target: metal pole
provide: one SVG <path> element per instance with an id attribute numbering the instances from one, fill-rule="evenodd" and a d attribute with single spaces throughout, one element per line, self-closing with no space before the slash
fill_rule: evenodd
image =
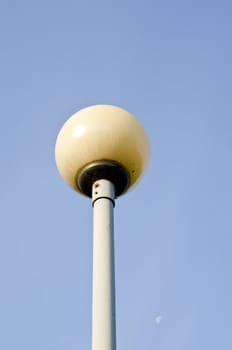
<path id="1" fill-rule="evenodd" d="M 116 350 L 116 333 L 115 310 L 115 288 L 114 265 L 114 235 L 113 212 L 115 193 L 114 186 L 109 180 L 98 180 L 93 184 L 92 191 L 92 201 L 94 218 L 93 219 L 93 293 L 92 316 L 92 350 Z"/>

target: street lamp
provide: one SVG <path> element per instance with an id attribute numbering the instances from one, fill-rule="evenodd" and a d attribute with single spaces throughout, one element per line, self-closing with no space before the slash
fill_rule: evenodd
<path id="1" fill-rule="evenodd" d="M 115 301 L 114 251 L 113 209 L 115 204 L 115 199 L 130 189 L 138 182 L 148 163 L 149 157 L 149 142 L 146 134 L 141 124 L 128 112 L 118 107 L 109 105 L 96 105 L 85 108 L 71 116 L 62 127 L 57 138 L 55 149 L 56 164 L 61 175 L 64 179 L 73 189 L 82 194 L 92 198 L 93 214 L 93 282 L 92 317 L 92 350 L 116 350 Z"/>

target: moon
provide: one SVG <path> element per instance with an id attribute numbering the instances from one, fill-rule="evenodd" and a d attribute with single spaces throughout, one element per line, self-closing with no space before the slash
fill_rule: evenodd
<path id="1" fill-rule="evenodd" d="M 155 321 L 157 325 L 159 325 L 163 319 L 163 316 L 161 315 L 159 315 L 155 317 Z"/>

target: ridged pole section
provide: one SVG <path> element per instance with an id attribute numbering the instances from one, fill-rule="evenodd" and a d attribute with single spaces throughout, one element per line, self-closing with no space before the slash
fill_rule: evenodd
<path id="1" fill-rule="evenodd" d="M 93 288 L 92 311 L 92 350 L 116 350 L 116 333 L 115 310 L 115 282 L 114 259 L 114 232 L 113 213 L 115 194 L 114 186 L 109 180 L 98 180 L 93 184 L 92 191 L 93 219 Z"/>

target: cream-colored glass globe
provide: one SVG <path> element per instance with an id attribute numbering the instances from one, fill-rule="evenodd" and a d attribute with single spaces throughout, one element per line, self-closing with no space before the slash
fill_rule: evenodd
<path id="1" fill-rule="evenodd" d="M 81 192 L 77 182 L 78 176 L 82 169 L 93 162 L 105 160 L 117 162 L 127 170 L 129 177 L 129 187 L 134 186 L 143 173 L 147 166 L 149 158 L 149 142 L 144 129 L 137 119 L 128 112 L 118 107 L 110 105 L 95 105 L 83 109 L 76 113 L 68 119 L 61 129 L 56 140 L 55 152 L 56 164 L 61 175 L 70 186 L 76 191 Z"/>

